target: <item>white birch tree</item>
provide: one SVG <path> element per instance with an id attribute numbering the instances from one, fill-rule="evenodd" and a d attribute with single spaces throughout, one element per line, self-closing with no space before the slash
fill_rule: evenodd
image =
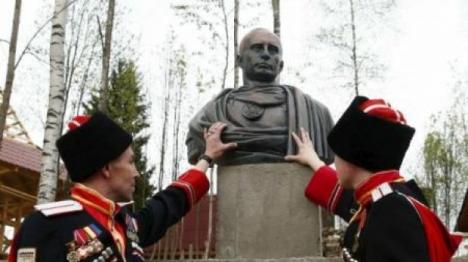
<path id="1" fill-rule="evenodd" d="M 64 48 L 65 36 L 65 31 L 67 19 L 67 0 L 55 0 L 54 15 L 52 22 L 52 28 L 50 44 L 50 79 L 49 102 L 47 113 L 46 124 L 44 136 L 44 143 L 42 155 L 42 161 L 41 174 L 38 192 L 38 203 L 44 203 L 54 201 L 55 199 L 57 184 L 57 172 L 59 165 L 59 155 L 55 143 L 61 134 L 61 123 L 63 112 L 65 109 L 65 79 L 64 70 L 65 52 Z"/>

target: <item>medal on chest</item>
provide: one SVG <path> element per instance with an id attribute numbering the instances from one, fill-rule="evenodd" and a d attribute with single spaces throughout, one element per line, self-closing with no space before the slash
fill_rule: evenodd
<path id="1" fill-rule="evenodd" d="M 126 232 L 127 236 L 130 240 L 134 242 L 139 243 L 138 232 L 138 225 L 136 219 L 131 216 L 127 214 L 126 215 L 126 224 L 127 228 Z"/>
<path id="2" fill-rule="evenodd" d="M 78 262 L 79 260 L 78 254 L 76 249 L 76 245 L 74 241 L 67 243 L 68 248 L 68 252 L 66 256 L 67 261 L 72 262 Z"/>
<path id="3" fill-rule="evenodd" d="M 72 262 L 77 262 L 102 251 L 104 246 L 98 237 L 102 232 L 95 224 L 91 224 L 87 226 L 73 231 L 73 236 L 74 240 L 68 243 L 67 244 L 68 248 L 68 252 L 66 256 L 67 261 Z"/>
<path id="4" fill-rule="evenodd" d="M 143 249 L 139 246 L 138 229 L 138 225 L 136 219 L 131 216 L 127 214 L 126 217 L 127 232 L 127 237 L 130 239 L 132 248 L 132 255 L 137 256 L 143 261 L 145 260 L 144 257 L 144 253 Z"/>
<path id="5" fill-rule="evenodd" d="M 242 116 L 247 119 L 253 121 L 257 120 L 260 118 L 261 118 L 265 111 L 265 108 L 252 103 L 245 103 L 242 107 Z"/>

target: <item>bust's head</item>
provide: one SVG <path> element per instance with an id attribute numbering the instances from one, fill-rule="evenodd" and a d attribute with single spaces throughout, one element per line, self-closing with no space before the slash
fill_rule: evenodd
<path id="1" fill-rule="evenodd" d="M 266 29 L 262 28 L 258 28 L 249 32 L 242 40 L 239 47 L 239 56 L 237 57 L 237 61 L 241 69 L 243 70 L 244 82 L 251 81 L 265 83 L 274 83 L 283 68 L 282 51 L 281 41 L 278 36 Z"/>

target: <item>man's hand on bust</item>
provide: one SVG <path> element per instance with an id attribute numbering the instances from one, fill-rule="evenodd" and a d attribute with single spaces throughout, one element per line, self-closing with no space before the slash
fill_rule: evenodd
<path id="1" fill-rule="evenodd" d="M 223 143 L 221 140 L 221 135 L 223 131 L 227 126 L 227 124 L 221 122 L 217 122 L 212 124 L 208 130 L 204 128 L 204 137 L 206 145 L 205 153 L 203 155 L 214 161 L 221 157 L 226 151 L 233 149 L 237 147 L 237 143 Z M 204 172 L 209 168 L 210 164 L 206 159 L 200 159 L 195 167 L 197 169 Z"/>
<path id="2" fill-rule="evenodd" d="M 318 156 L 314 149 L 313 144 L 310 139 L 309 133 L 302 128 L 301 129 L 300 138 L 296 133 L 292 132 L 292 135 L 298 147 L 298 153 L 295 155 L 287 155 L 284 160 L 291 161 L 295 161 L 301 164 L 309 166 L 315 171 L 316 171 L 321 167 L 325 165 L 325 164 Z"/>

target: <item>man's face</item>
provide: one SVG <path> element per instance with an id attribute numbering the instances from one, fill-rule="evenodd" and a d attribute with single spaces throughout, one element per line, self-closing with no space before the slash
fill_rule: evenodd
<path id="1" fill-rule="evenodd" d="M 109 186 L 113 196 L 115 202 L 127 202 L 133 200 L 133 194 L 135 190 L 136 183 L 136 179 L 139 175 L 134 162 L 134 154 L 132 149 L 130 145 L 126 150 L 120 157 L 116 159 L 109 163 L 108 169 L 109 173 Z"/>
<path id="2" fill-rule="evenodd" d="M 247 43 L 245 48 L 240 55 L 239 59 L 239 63 L 245 74 L 248 79 L 263 82 L 270 82 L 274 81 L 283 68 L 282 54 L 281 45 L 275 35 L 267 32 L 258 32 L 246 39 Z"/>

